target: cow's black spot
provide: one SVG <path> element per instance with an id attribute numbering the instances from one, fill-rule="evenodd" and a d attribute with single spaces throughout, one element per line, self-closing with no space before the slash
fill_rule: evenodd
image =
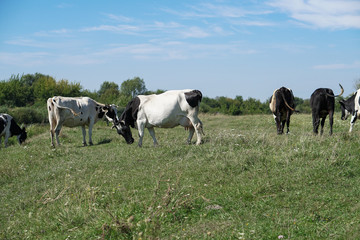
<path id="1" fill-rule="evenodd" d="M 185 94 L 185 98 L 188 103 L 191 107 L 197 107 L 198 105 L 199 100 L 201 103 L 202 97 L 202 93 L 198 90 L 194 90 L 190 92 L 186 92 Z"/>
<path id="2" fill-rule="evenodd" d="M 98 107 L 95 107 L 95 110 L 98 111 Z"/>
<path id="3" fill-rule="evenodd" d="M 51 107 L 49 105 L 49 111 L 51 111 Z"/>
<path id="4" fill-rule="evenodd" d="M 79 120 L 82 121 L 82 118 Z"/>
<path id="5" fill-rule="evenodd" d="M 126 108 L 120 117 L 120 119 L 124 121 L 125 123 L 125 125 L 130 126 L 134 128 L 136 119 L 137 121 L 137 115 L 139 108 L 140 103 L 140 99 L 137 97 L 136 97 L 130 101 L 126 107 Z"/>

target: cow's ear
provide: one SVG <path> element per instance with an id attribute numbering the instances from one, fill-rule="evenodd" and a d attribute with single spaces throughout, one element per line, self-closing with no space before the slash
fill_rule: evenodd
<path id="1" fill-rule="evenodd" d="M 342 105 L 344 105 L 344 101 L 342 100 L 341 100 L 338 102 Z"/>

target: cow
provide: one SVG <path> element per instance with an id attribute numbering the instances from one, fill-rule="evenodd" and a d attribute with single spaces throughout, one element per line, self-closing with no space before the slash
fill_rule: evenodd
<path id="1" fill-rule="evenodd" d="M 139 95 L 130 101 L 121 115 L 119 121 L 115 124 L 118 134 L 122 135 L 128 144 L 132 144 L 134 140 L 132 136 L 130 127 L 138 129 L 139 139 L 138 146 L 141 148 L 144 134 L 144 128 L 147 128 L 153 140 L 154 146 L 158 145 L 155 135 L 154 127 L 165 128 L 171 128 L 180 125 L 189 130 L 189 135 L 187 139 L 187 143 L 190 144 L 195 131 L 197 138 L 196 145 L 202 144 L 203 125 L 198 117 L 199 105 L 202 99 L 202 93 L 198 90 L 185 89 L 187 90 L 175 90 L 167 91 L 161 94 L 145 95 Z"/>
<path id="2" fill-rule="evenodd" d="M 294 112 L 298 112 L 295 108 L 294 97 L 293 93 L 291 89 L 285 87 L 281 87 L 281 88 L 275 90 L 270 98 L 269 106 L 274 118 L 277 128 L 277 134 L 282 135 L 284 130 L 285 124 L 285 122 L 287 126 L 287 130 L 286 134 L 290 133 L 289 132 L 290 118 L 293 113 Z"/>
<path id="3" fill-rule="evenodd" d="M 21 128 L 18 125 L 15 121 L 13 117 L 8 114 L 2 113 L 0 115 L 0 145 L 1 143 L 1 139 L 4 135 L 5 139 L 4 144 L 5 144 L 5 148 L 7 148 L 8 138 L 13 136 L 17 136 L 18 141 L 20 145 L 25 141 L 27 137 L 27 133 L 25 127 Z"/>
<path id="4" fill-rule="evenodd" d="M 314 91 L 311 96 L 310 101 L 310 105 L 312 110 L 313 132 L 316 136 L 318 134 L 318 130 L 320 122 L 320 117 L 321 119 L 321 130 L 320 135 L 324 134 L 323 133 L 323 129 L 324 125 L 327 115 L 329 115 L 330 130 L 329 134 L 332 135 L 333 131 L 332 129 L 333 127 L 333 119 L 335 104 L 335 97 L 338 97 L 342 95 L 344 91 L 344 90 L 340 83 L 339 85 L 341 89 L 341 93 L 340 94 L 335 96 L 332 90 L 328 88 L 319 88 Z"/>
<path id="5" fill-rule="evenodd" d="M 360 117 L 360 89 L 359 89 L 348 99 L 339 101 L 341 108 L 342 113 L 341 118 L 342 120 L 346 120 L 350 115 L 352 116 L 350 122 L 350 127 L 349 132 L 352 132 L 353 127 L 358 117 Z"/>
<path id="6" fill-rule="evenodd" d="M 96 102 L 96 101 L 88 97 L 80 97 L 76 98 L 68 97 L 56 96 L 47 100 L 47 107 L 50 126 L 51 144 L 54 147 L 54 135 L 56 136 L 56 140 L 58 145 L 60 145 L 59 138 L 59 134 L 62 126 L 70 127 L 74 127 L 81 126 L 82 130 L 83 140 L 83 145 L 86 146 L 86 133 L 85 126 L 87 125 L 89 128 L 89 144 L 93 146 L 92 137 L 92 130 L 93 126 L 99 119 L 103 119 L 104 115 L 111 123 L 119 120 L 115 111 L 111 106 Z"/>

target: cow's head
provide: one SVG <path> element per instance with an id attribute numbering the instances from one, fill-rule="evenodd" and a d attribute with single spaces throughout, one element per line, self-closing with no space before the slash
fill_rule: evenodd
<path id="1" fill-rule="evenodd" d="M 25 128 L 24 126 L 21 130 L 21 133 L 17 136 L 19 144 L 21 144 L 25 141 L 27 137 L 27 133 Z"/>
<path id="2" fill-rule="evenodd" d="M 345 103 L 342 99 L 341 101 L 339 101 L 341 109 L 341 114 L 342 112 L 341 118 L 342 120 L 346 120 L 351 114 L 346 108 Z"/>
<path id="3" fill-rule="evenodd" d="M 117 114 L 117 106 L 113 104 L 109 104 L 111 105 L 105 105 L 105 106 L 101 108 L 102 114 L 104 114 L 108 121 L 113 123 L 113 124 L 119 120 Z"/>
<path id="4" fill-rule="evenodd" d="M 130 126 L 127 126 L 124 121 L 115 121 L 115 122 L 112 128 L 116 128 L 119 135 L 122 135 L 127 143 L 128 144 L 132 144 L 134 141 L 131 131 Z"/>

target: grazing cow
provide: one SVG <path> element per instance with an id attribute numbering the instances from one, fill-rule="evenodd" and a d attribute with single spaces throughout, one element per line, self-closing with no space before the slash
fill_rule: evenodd
<path id="1" fill-rule="evenodd" d="M 360 89 L 359 89 L 348 99 L 339 101 L 341 108 L 342 113 L 341 118 L 343 120 L 345 120 L 351 115 L 350 127 L 349 132 L 352 132 L 353 126 L 355 123 L 358 117 L 360 117 Z"/>
<path id="2" fill-rule="evenodd" d="M 201 138 L 203 133 L 202 128 L 202 123 L 198 117 L 199 105 L 202 99 L 202 93 L 198 90 L 171 90 L 158 95 L 140 95 L 131 100 L 126 107 L 115 127 L 117 128 L 117 132 L 124 137 L 127 143 L 130 144 L 134 142 L 131 132 L 130 127 L 138 129 L 139 137 L 138 147 L 141 147 L 144 134 L 144 128 L 147 128 L 151 136 L 152 136 L 155 147 L 158 143 L 155 137 L 154 127 L 167 128 L 171 128 L 180 125 L 189 130 L 189 135 L 187 141 L 190 144 L 195 131 L 196 132 L 197 138 L 196 145 L 201 144 Z"/>
<path id="3" fill-rule="evenodd" d="M 335 106 L 335 97 L 341 96 L 342 95 L 344 91 L 343 87 L 339 84 L 339 85 L 341 89 L 341 93 L 340 94 L 335 96 L 332 90 L 328 88 L 320 88 L 315 90 L 311 96 L 310 101 L 310 105 L 312 110 L 313 130 L 314 134 L 318 134 L 318 130 L 320 122 L 320 118 L 322 118 L 321 123 L 321 130 L 320 134 L 322 135 L 323 133 L 323 129 L 324 125 L 327 115 L 329 115 L 330 129 L 330 130 L 329 134 L 332 135 L 333 119 L 334 110 Z"/>
<path id="4" fill-rule="evenodd" d="M 296 110 L 295 111 L 294 96 L 292 90 L 288 88 L 282 87 L 280 88 L 275 90 L 270 100 L 269 106 L 271 111 L 273 114 L 276 123 L 277 129 L 277 133 L 279 134 L 283 134 L 283 132 L 286 122 L 287 128 L 287 134 L 289 133 L 290 117 Z"/>
<path id="5" fill-rule="evenodd" d="M 52 146 L 54 146 L 54 133 L 56 136 L 56 140 L 58 145 L 60 144 L 58 136 L 62 127 L 62 126 L 71 127 L 82 126 L 83 141 L 83 145 L 86 146 L 87 145 L 85 137 L 86 137 L 86 133 L 85 126 L 88 125 L 89 127 L 89 144 L 93 146 L 92 137 L 92 130 L 93 126 L 97 121 L 105 116 L 109 121 L 113 122 L 117 121 L 118 118 L 114 109 L 108 105 L 101 104 L 88 97 L 82 97 L 76 98 L 56 96 L 47 100 L 47 104 L 49 121 L 50 125 L 51 141 Z"/>
<path id="6" fill-rule="evenodd" d="M 19 127 L 13 118 L 13 117 L 7 114 L 1 112 L 0 117 L 0 145 L 2 136 L 5 136 L 5 148 L 7 147 L 8 139 L 9 137 L 16 136 L 20 145 L 26 140 L 27 136 L 27 131 L 26 133 L 25 127 L 21 128 Z"/>

